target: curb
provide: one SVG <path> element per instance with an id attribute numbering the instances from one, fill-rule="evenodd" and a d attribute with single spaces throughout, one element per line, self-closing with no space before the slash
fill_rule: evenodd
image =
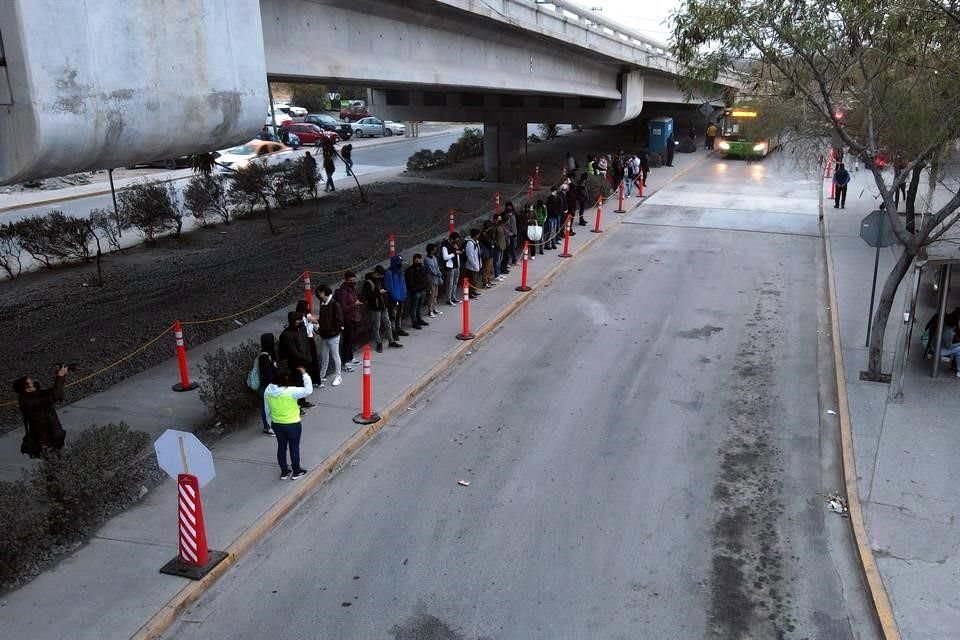
<path id="1" fill-rule="evenodd" d="M 514 297 L 507 305 L 475 331 L 477 339 L 461 344 L 438 362 L 381 412 L 379 421 L 361 427 L 308 475 L 296 490 L 282 497 L 263 515 L 226 547 L 226 558 L 200 580 L 188 583 L 180 590 L 132 636 L 130 640 L 156 640 L 175 622 L 178 615 L 195 602 L 233 565 L 311 492 L 332 476 L 339 466 L 376 435 L 392 417 L 405 409 L 413 400 L 457 363 L 466 351 L 472 350 L 478 342 L 497 329 L 508 318 L 526 305 L 536 293 L 547 287 L 573 260 L 560 260 L 546 272 L 527 294 Z M 617 215 L 615 224 L 611 224 L 608 231 L 620 227 L 625 215 L 643 204 L 653 195 L 704 162 L 711 154 L 706 154 L 672 176 L 657 188 L 649 190 L 649 194 L 629 207 L 624 214 Z M 573 258 L 606 236 L 592 233 L 575 252 Z"/>
<path id="2" fill-rule="evenodd" d="M 866 581 L 876 616 L 881 628 L 884 640 L 900 640 L 901 636 L 882 577 L 877 566 L 863 519 L 856 474 L 852 432 L 847 395 L 844 364 L 841 346 L 837 295 L 828 221 L 823 212 L 823 179 L 820 183 L 820 214 L 826 262 L 831 324 L 831 339 L 833 350 L 838 402 L 844 482 L 851 524 L 863 575 Z"/>

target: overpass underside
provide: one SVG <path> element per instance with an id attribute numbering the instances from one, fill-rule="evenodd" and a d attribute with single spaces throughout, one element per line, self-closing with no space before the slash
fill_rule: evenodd
<path id="1" fill-rule="evenodd" d="M 526 123 L 531 122 L 576 123 L 586 125 L 615 125 L 638 117 L 647 98 L 661 102 L 687 102 L 674 79 L 657 69 L 640 69 L 586 47 L 572 27 L 568 40 L 530 31 L 528 24 L 506 24 L 480 18 L 474 13 L 441 2 L 418 0 L 388 3 L 370 0 L 261 0 L 267 68 L 270 79 L 297 82 L 362 83 L 373 88 L 370 108 L 374 114 L 392 120 L 484 122 L 485 128 L 485 173 L 492 180 L 512 180 L 526 176 Z"/>

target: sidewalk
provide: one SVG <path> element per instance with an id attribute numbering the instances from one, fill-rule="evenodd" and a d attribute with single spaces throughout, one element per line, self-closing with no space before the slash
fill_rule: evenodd
<path id="1" fill-rule="evenodd" d="M 0 213 L 31 207 L 111 193 L 107 171 L 103 171 L 91 177 L 91 183 L 58 189 L 40 190 L 26 190 L 0 195 Z M 160 181 L 176 181 L 192 177 L 195 173 L 189 168 L 169 170 L 131 169 L 117 168 L 114 172 L 114 188 L 118 190 L 143 180 Z M 358 140 L 354 138 L 349 141 L 356 151 L 370 147 L 403 142 L 418 139 L 427 139 L 457 131 L 462 131 L 468 124 L 429 129 L 416 138 L 400 136 L 371 138 Z M 313 150 L 313 147 L 300 147 L 300 152 Z"/>
<path id="2" fill-rule="evenodd" d="M 924 358 L 920 336 L 937 303 L 930 284 L 931 274 L 926 274 L 921 285 L 914 330 L 905 372 L 903 403 L 888 400 L 889 385 L 859 381 L 859 372 L 866 367 L 867 351 L 865 341 L 875 251 L 859 237 L 860 220 L 878 206 L 870 193 L 877 190 L 864 170 L 855 175 L 844 211 L 835 209 L 831 200 L 823 202 L 835 271 L 842 352 L 852 428 L 859 493 L 870 543 L 904 640 L 940 640 L 960 637 L 960 597 L 957 590 L 960 538 L 956 517 L 960 509 L 960 497 L 955 489 L 960 483 L 960 466 L 955 453 L 960 450 L 960 431 L 955 422 L 960 410 L 960 381 L 943 365 L 940 378 L 930 378 L 930 362 Z M 905 293 L 913 282 L 911 269 L 893 306 L 885 343 L 891 348 L 896 343 Z M 895 248 L 881 249 L 877 296 L 896 257 Z M 883 370 L 889 372 L 894 353 L 886 351 Z M 948 310 L 960 303 L 960 294 L 954 294 L 948 302 Z"/>
<path id="3" fill-rule="evenodd" d="M 317 389 L 311 399 L 317 405 L 304 416 L 303 459 L 311 473 L 295 483 L 278 480 L 275 439 L 261 435 L 257 418 L 251 419 L 249 427 L 218 442 L 213 450 L 217 476 L 204 490 L 204 510 L 210 548 L 228 551 L 232 556 L 220 566 L 226 567 L 261 537 L 304 495 L 313 490 L 398 411 L 404 411 L 422 389 L 469 355 L 474 343 L 454 339 L 461 327 L 460 308 L 441 305 L 445 315 L 430 321 L 430 326 L 402 340 L 406 348 L 373 355 L 373 408 L 384 417 L 379 424 L 358 429 L 351 419 L 359 412 L 361 378 L 359 373 L 345 374 L 342 387 Z M 158 569 L 176 554 L 176 485 L 167 479 L 134 507 L 110 520 L 82 547 L 0 602 L 6 635 L 11 637 L 78 640 L 85 639 L 148 637 L 213 582 L 209 578 L 199 583 L 160 574 Z M 174 393 L 169 388 L 178 378 L 176 361 L 171 361 L 60 410 L 68 433 L 92 422 L 125 421 L 155 438 L 167 427 L 190 429 L 205 413 L 196 393 Z M 522 269 L 513 267 L 506 280 L 470 303 L 471 327 L 479 339 L 497 326 L 564 268 L 575 268 L 577 252 L 607 236 L 576 226 L 577 236 L 570 239 L 573 258 L 562 261 L 554 250 L 528 264 L 531 293 L 516 293 Z M 281 329 L 284 312 L 277 312 L 188 352 L 193 373 L 203 353 Z M 702 153 L 677 155 L 674 169 L 662 168 L 650 172 L 647 196 L 707 157 Z M 18 431 L 0 440 L 4 464 L 23 464 L 9 453 L 20 449 Z M 603 208 L 602 227 L 610 232 L 619 221 L 615 195 Z M 624 201 L 628 211 L 642 201 L 634 198 Z M 406 257 L 423 248 L 401 247 Z M 592 224 L 596 209 L 586 212 Z"/>

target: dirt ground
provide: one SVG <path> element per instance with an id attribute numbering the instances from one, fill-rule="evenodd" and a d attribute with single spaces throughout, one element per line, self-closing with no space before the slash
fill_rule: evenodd
<path id="1" fill-rule="evenodd" d="M 478 182 L 476 188 L 448 185 L 382 182 L 367 186 L 370 204 L 360 205 L 355 190 L 340 191 L 316 202 L 274 213 L 278 233 L 271 236 L 262 215 L 185 234 L 180 242 L 165 237 L 152 247 L 142 246 L 104 258 L 105 286 L 95 286 L 93 263 L 26 274 L 15 280 L 0 282 L 0 335 L 4 336 L 0 357 L 0 423 L 2 433 L 22 426 L 9 382 L 22 374 L 36 375 L 43 386 L 49 384 L 56 362 L 77 363 L 78 371 L 71 379 L 79 381 L 145 345 L 178 319 L 183 322 L 209 319 L 232 314 L 263 301 L 291 283 L 305 269 L 337 274 L 312 276 L 313 284 L 338 282 L 344 268 L 366 268 L 387 257 L 386 235 L 396 233 L 398 251 L 445 232 L 448 208 L 479 212 L 490 206 L 490 186 Z M 561 163 L 569 150 L 584 167 L 586 154 L 632 148 L 630 130 L 609 129 L 576 133 L 528 147 L 529 163 L 542 165 L 544 187 L 559 176 Z M 168 359 L 174 351 L 169 333 L 121 364 L 68 388 L 65 402 L 77 400 Z M 184 330 L 188 347 L 203 343 L 236 327 L 235 319 L 243 323 L 294 303 L 303 293 L 298 283 L 269 303 L 228 320 L 190 326 Z M 477 166 L 482 167 L 482 157 L 444 170 L 414 174 L 433 179 L 475 179 Z"/>

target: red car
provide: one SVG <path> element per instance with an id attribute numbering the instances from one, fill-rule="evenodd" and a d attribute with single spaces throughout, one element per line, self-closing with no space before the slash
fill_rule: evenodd
<path id="1" fill-rule="evenodd" d="M 296 123 L 289 121 L 285 121 L 280 128 L 294 134 L 299 138 L 302 145 L 312 145 L 319 146 L 325 142 L 334 143 L 339 142 L 339 137 L 337 133 L 324 130 L 314 124 L 304 123 Z"/>
<path id="2" fill-rule="evenodd" d="M 366 106 L 360 105 L 354 105 L 352 106 L 341 110 L 340 115 L 340 119 L 349 122 L 356 121 L 363 118 L 368 117 L 371 115 Z"/>

